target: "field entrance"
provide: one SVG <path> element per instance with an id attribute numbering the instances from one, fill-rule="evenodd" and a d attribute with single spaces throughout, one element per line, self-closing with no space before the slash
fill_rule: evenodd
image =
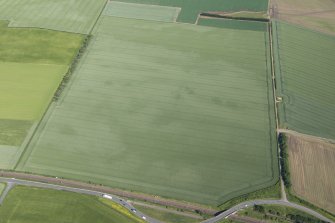
<path id="1" fill-rule="evenodd" d="M 18 170 L 95 182 L 115 187 L 178 199 L 213 205 L 218 205 L 233 197 L 272 185 L 278 180 L 272 89 L 268 59 L 267 33 L 263 31 L 224 29 L 182 24 L 119 18 L 104 15 L 97 25 L 91 44 L 78 67 L 71 85 L 59 104 L 50 114 L 50 118 L 44 120 L 19 165 Z"/>

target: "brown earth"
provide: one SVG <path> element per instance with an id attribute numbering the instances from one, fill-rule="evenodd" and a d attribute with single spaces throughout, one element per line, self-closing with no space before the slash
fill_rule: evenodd
<path id="1" fill-rule="evenodd" d="M 292 192 L 296 195 L 332 213 L 335 213 L 335 144 L 318 140 L 314 140 L 310 138 L 287 134 L 287 139 L 289 158 L 289 162 L 292 186 Z"/>
<path id="2" fill-rule="evenodd" d="M 329 34 L 335 35 L 335 1 L 331 0 L 271 0 L 272 17 L 282 20 L 311 29 Z"/>

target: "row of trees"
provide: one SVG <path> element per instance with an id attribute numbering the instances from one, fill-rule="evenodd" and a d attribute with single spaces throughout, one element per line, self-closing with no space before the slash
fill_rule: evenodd
<path id="1" fill-rule="evenodd" d="M 81 46 L 71 64 L 66 74 L 63 78 L 62 81 L 59 86 L 54 95 L 53 100 L 56 101 L 58 100 L 67 83 L 68 83 L 80 59 L 84 53 L 87 47 L 92 36 L 91 35 L 87 35 L 83 41 Z"/>
<path id="2" fill-rule="evenodd" d="M 285 135 L 286 134 L 280 133 L 278 139 L 278 141 L 280 149 L 280 157 L 281 175 L 283 180 L 286 187 L 289 188 L 291 187 L 290 173 L 289 171 L 288 156 L 287 139 Z"/>

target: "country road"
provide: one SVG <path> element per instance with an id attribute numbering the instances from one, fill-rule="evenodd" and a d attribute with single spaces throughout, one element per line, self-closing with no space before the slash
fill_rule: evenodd
<path id="1" fill-rule="evenodd" d="M 6 183 L 7 185 L 6 189 L 3 192 L 0 198 L 0 205 L 1 205 L 7 194 L 14 185 L 20 185 L 36 187 L 41 188 L 59 190 L 72 192 L 102 197 L 105 193 L 104 193 L 97 191 L 83 189 L 63 186 L 59 185 L 43 183 L 31 181 L 23 180 L 12 178 L 6 178 L 0 177 L 0 183 Z M 114 195 L 109 194 L 107 194 L 111 196 L 113 201 L 123 206 L 131 212 L 133 211 L 131 210 L 136 210 L 136 213 L 132 212 L 140 218 L 144 219 L 144 217 L 146 221 L 150 223 L 159 223 L 161 222 L 148 216 L 135 209 L 134 207 L 125 200 L 121 198 Z"/>
<path id="2" fill-rule="evenodd" d="M 218 222 L 223 219 L 237 211 L 241 210 L 248 207 L 256 205 L 262 205 L 266 204 L 277 205 L 281 205 L 291 207 L 305 212 L 313 216 L 322 220 L 330 223 L 334 223 L 334 222 L 320 214 L 306 207 L 293 203 L 287 201 L 279 200 L 253 200 L 251 201 L 247 201 L 239 204 L 223 212 L 215 217 L 209 219 L 202 222 L 203 223 L 213 223 Z"/>
<path id="3" fill-rule="evenodd" d="M 280 200 L 253 200 L 241 203 L 231 208 L 212 218 L 202 221 L 202 223 L 214 223 L 219 221 L 225 218 L 235 212 L 254 205 L 270 204 L 281 205 L 292 207 L 298 209 L 329 223 L 334 223 L 334 222 L 318 213 L 306 207 L 286 201 Z M 9 178 L 0 177 L 0 183 L 2 182 L 7 184 L 6 188 L 3 192 L 0 198 L 0 206 L 5 197 L 7 194 L 14 185 L 21 185 L 49 189 L 68 191 L 82 194 L 86 194 L 96 196 L 102 196 L 107 193 L 97 191 L 77 188 L 58 185 L 38 182 L 32 181 Z M 122 205 L 130 211 L 135 208 L 125 200 L 112 194 L 107 194 L 111 196 L 113 201 L 121 205 Z M 137 210 L 134 214 L 141 218 L 145 217 L 147 222 L 154 223 L 159 223 L 161 222 L 143 214 Z"/>

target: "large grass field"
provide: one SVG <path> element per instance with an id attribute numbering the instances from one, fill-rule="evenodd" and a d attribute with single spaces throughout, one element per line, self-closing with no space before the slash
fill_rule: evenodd
<path id="1" fill-rule="evenodd" d="M 10 21 L 9 27 L 30 27 L 43 28 L 77 33 L 88 34 L 93 27 L 106 1 L 104 0 L 60 0 L 55 1 L 53 0 L 0 0 L 0 20 L 6 20 Z"/>
<path id="2" fill-rule="evenodd" d="M 20 186 L 17 186 L 10 191 L 0 209 L 1 223 L 46 223 L 65 223 L 69 222 L 74 223 L 90 223 L 94 222 L 105 223 L 139 223 L 143 221 L 134 217 L 131 218 L 104 204 L 96 197 L 68 192 L 62 191 L 33 188 Z"/>
<path id="3" fill-rule="evenodd" d="M 335 174 L 334 170 L 335 166 L 335 145 L 329 143 L 321 142 L 295 136 L 288 135 L 287 139 L 289 156 L 289 163 L 292 186 L 291 188 L 293 193 L 299 197 L 316 205 L 332 213 L 335 213 Z"/>
<path id="4" fill-rule="evenodd" d="M 267 11 L 268 4 L 268 0 L 251 0 L 253 1 L 247 0 L 118 0 L 122 2 L 136 3 L 157 5 L 177 7 L 181 8 L 181 11 L 177 21 L 185 23 L 195 23 L 198 17 L 199 13 L 203 12 L 212 11 L 228 12 L 245 11 L 252 11 L 256 12 L 261 11 Z"/>
<path id="5" fill-rule="evenodd" d="M 18 149 L 33 124 L 40 119 L 51 100 L 63 76 L 67 71 L 83 40 L 83 35 L 29 28 L 7 28 L 7 21 L 0 21 L 0 126 L 0 167 L 4 169 L 12 168 L 17 160 L 20 151 Z"/>
<path id="6" fill-rule="evenodd" d="M 274 184 L 278 180 L 272 91 L 269 79 L 267 33 L 258 31 L 222 29 L 183 24 L 127 19 L 103 16 L 94 33 L 94 37 L 65 96 L 42 123 L 20 163 L 18 170 L 95 182 L 111 186 L 174 198 L 214 205 L 218 205 L 235 196 Z"/>
<path id="7" fill-rule="evenodd" d="M 301 28 L 282 22 L 273 22 L 275 49 L 278 49 L 275 55 L 276 62 L 277 86 L 277 94 L 283 97 L 283 103 L 280 103 L 280 123 L 282 128 L 286 128 L 298 131 L 302 133 L 314 135 L 327 138 L 335 139 L 335 111 L 334 94 L 335 74 L 334 76 L 335 66 L 334 60 L 335 56 L 335 37 L 330 36 Z"/>

